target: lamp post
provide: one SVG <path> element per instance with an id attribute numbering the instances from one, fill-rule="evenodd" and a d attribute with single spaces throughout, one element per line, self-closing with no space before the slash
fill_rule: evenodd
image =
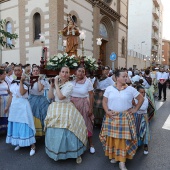
<path id="1" fill-rule="evenodd" d="M 43 33 L 39 34 L 40 36 L 40 41 L 42 45 L 42 54 L 40 62 L 41 63 L 40 68 L 44 69 L 45 67 L 45 52 L 47 49 L 48 48 L 44 47 L 45 37 Z"/>
<path id="2" fill-rule="evenodd" d="M 146 68 L 146 58 L 144 58 L 145 66 L 145 70 Z"/>
<path id="3" fill-rule="evenodd" d="M 80 32 L 80 36 L 79 34 L 80 39 L 82 42 L 82 57 L 84 57 L 84 44 L 83 43 L 86 37 L 85 32 L 87 32 L 83 30 L 81 31 Z"/>
<path id="4" fill-rule="evenodd" d="M 67 40 L 63 40 L 63 51 L 65 51 L 67 44 Z"/>
<path id="5" fill-rule="evenodd" d="M 96 41 L 97 39 L 97 44 L 99 47 L 99 60 L 100 58 L 100 47 L 102 43 L 101 39 L 102 41 L 102 38 L 97 38 Z"/>
<path id="6" fill-rule="evenodd" d="M 144 41 L 142 41 L 141 44 L 141 55 L 142 53 L 142 44 L 146 42 Z M 143 55 L 142 54 L 142 56 L 143 56 Z"/>

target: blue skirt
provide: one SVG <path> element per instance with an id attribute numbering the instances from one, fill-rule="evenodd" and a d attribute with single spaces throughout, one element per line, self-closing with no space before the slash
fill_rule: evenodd
<path id="1" fill-rule="evenodd" d="M 47 128 L 46 134 L 45 137 L 45 149 L 47 154 L 50 158 L 56 160 L 54 161 L 60 160 L 64 160 L 70 158 L 76 158 L 81 155 L 83 154 L 86 149 L 86 148 L 83 144 L 73 133 L 66 129 L 54 128 Z"/>
<path id="2" fill-rule="evenodd" d="M 136 130 L 138 142 L 138 146 L 140 146 L 144 144 L 147 144 L 148 145 L 150 138 L 149 127 L 148 118 L 147 114 L 139 114 L 135 113 L 134 116 L 135 120 Z"/>
<path id="3" fill-rule="evenodd" d="M 16 146 L 17 145 L 21 146 L 19 147 L 24 147 L 29 146 L 35 143 L 36 142 L 34 134 L 34 132 L 27 124 L 23 123 L 12 122 L 8 122 L 8 128 L 6 140 L 6 143 L 11 143 L 11 144 Z"/>
<path id="4" fill-rule="evenodd" d="M 39 119 L 40 119 L 42 127 L 43 129 L 44 127 L 44 121 L 47 114 L 48 106 L 49 108 L 49 103 L 45 96 L 39 95 L 31 95 L 33 94 L 29 95 L 29 99 L 28 99 L 31 106 L 32 112 L 33 112 L 33 116 Z"/>

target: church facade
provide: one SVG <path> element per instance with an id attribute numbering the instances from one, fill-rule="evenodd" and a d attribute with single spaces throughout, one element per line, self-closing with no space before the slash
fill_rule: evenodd
<path id="1" fill-rule="evenodd" d="M 64 48 L 61 43 L 67 38 L 58 33 L 67 25 L 67 14 L 71 14 L 76 24 L 80 30 L 86 30 L 86 37 L 83 43 L 84 45 L 84 55 L 93 55 L 97 59 L 101 58 L 103 65 L 108 65 L 114 68 L 126 67 L 127 60 L 127 33 L 128 25 L 127 27 L 128 19 L 128 0 L 57 0 L 6 0 L 4 1 L 0 1 L 0 19 L 6 19 L 7 23 L 5 27 L 7 31 L 18 34 L 19 38 L 16 40 L 8 40 L 8 43 L 12 43 L 16 46 L 12 50 L 7 48 L 2 48 L 0 52 L 1 62 L 3 63 L 7 61 L 9 62 L 20 63 L 40 64 L 40 59 L 42 55 L 42 48 L 47 46 L 47 56 L 48 58 L 58 53 L 64 53 Z M 110 56 L 112 52 L 116 53 L 117 57 L 116 61 L 112 62 Z M 81 55 L 82 42 L 79 38 L 78 55 Z M 45 38 L 44 43 L 41 43 L 39 34 L 43 34 Z M 99 47 L 96 40 L 98 38 L 102 38 L 102 43 Z"/>

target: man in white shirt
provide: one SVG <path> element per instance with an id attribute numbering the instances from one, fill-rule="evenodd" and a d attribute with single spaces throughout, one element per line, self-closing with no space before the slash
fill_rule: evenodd
<path id="1" fill-rule="evenodd" d="M 136 75 L 131 78 L 132 83 L 139 82 L 140 78 L 138 69 L 137 71 L 136 69 L 134 73 Z"/>
<path id="2" fill-rule="evenodd" d="M 160 70 L 161 71 L 157 72 L 156 76 L 158 83 L 159 92 L 159 96 L 158 100 L 161 100 L 162 96 L 161 97 L 162 93 L 162 89 L 163 91 L 164 101 L 166 101 L 166 83 L 168 79 L 168 75 L 164 70 L 164 68 L 160 68 Z"/>

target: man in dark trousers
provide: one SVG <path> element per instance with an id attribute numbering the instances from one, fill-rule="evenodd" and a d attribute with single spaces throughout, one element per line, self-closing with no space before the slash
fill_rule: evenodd
<path id="1" fill-rule="evenodd" d="M 159 73 L 158 71 L 156 76 L 158 83 L 159 92 L 159 96 L 158 100 L 161 100 L 162 96 L 162 91 L 163 89 L 163 93 L 164 101 L 166 101 L 166 83 L 168 79 L 168 75 L 164 70 L 164 68 L 160 68 L 160 69 Z"/>

